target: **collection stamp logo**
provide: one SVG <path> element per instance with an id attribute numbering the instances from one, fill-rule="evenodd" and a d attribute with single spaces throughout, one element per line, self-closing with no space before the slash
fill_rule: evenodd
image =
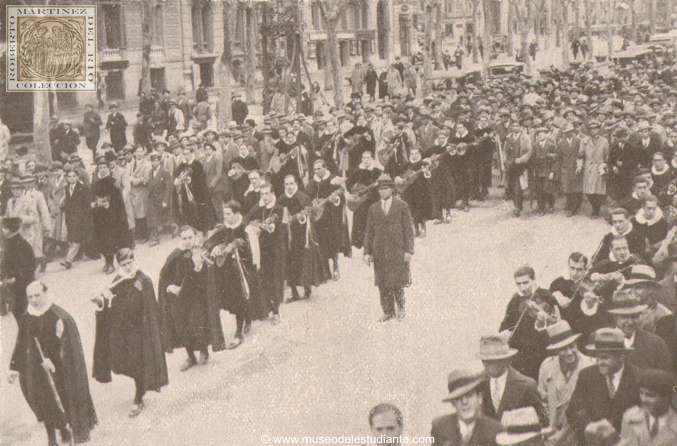
<path id="1" fill-rule="evenodd" d="M 96 6 L 50 7 L 7 6 L 7 91 L 96 91 Z"/>

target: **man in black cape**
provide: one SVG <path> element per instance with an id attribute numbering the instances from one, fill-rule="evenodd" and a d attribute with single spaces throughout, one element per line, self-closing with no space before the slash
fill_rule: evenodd
<path id="1" fill-rule="evenodd" d="M 231 200 L 224 205 L 224 226 L 220 227 L 204 244 L 204 248 L 210 252 L 216 263 L 214 277 L 216 293 L 222 308 L 236 316 L 236 331 L 232 341 L 228 345 L 228 349 L 234 349 L 242 343 L 244 337 L 251 329 L 251 321 L 266 319 L 271 309 L 259 291 L 259 280 L 256 269 L 252 261 L 252 251 L 241 213 L 241 205 L 237 201 Z"/>
<path id="2" fill-rule="evenodd" d="M 314 216 L 311 210 L 312 203 L 309 197 L 299 190 L 295 177 L 289 174 L 284 180 L 285 191 L 278 199 L 278 203 L 284 208 L 285 216 L 284 221 L 287 225 L 289 244 L 286 262 L 286 276 L 287 284 L 291 289 L 291 301 L 300 300 L 297 287 L 301 286 L 304 290 L 304 300 L 311 296 L 312 286 L 318 286 L 328 281 L 331 277 L 329 272 L 328 265 L 324 262 L 320 252 L 318 243 L 315 239 Z M 321 207 L 322 213 L 327 206 L 328 202 Z"/>
<path id="3" fill-rule="evenodd" d="M 190 142 L 182 151 L 184 159 L 174 171 L 174 180 L 173 207 L 176 222 L 179 226 L 189 225 L 201 232 L 206 232 L 214 227 L 216 220 L 216 216 L 207 185 L 206 176 L 204 169 L 201 163 L 195 159 L 195 153 L 196 147 L 194 142 Z"/>
<path id="4" fill-rule="evenodd" d="M 410 157 L 409 161 L 402 164 L 394 179 L 397 188 L 403 199 L 409 206 L 413 221 L 416 236 L 425 237 L 426 233 L 426 223 L 431 217 L 430 185 L 431 171 L 435 169 L 436 165 L 422 159 L 419 147 L 415 146 L 410 149 Z"/>
<path id="5" fill-rule="evenodd" d="M 273 186 L 269 183 L 265 183 L 260 186 L 261 199 L 259 203 L 251 209 L 244 219 L 248 226 L 246 231 L 258 246 L 258 257 L 254 247 L 254 264 L 258 266 L 261 290 L 262 295 L 269 305 L 273 314 L 271 321 L 275 325 L 279 322 L 279 307 L 284 299 L 286 259 L 288 244 L 287 231 L 283 222 L 283 209 L 276 201 Z"/>
<path id="6" fill-rule="evenodd" d="M 161 326 L 162 342 L 165 352 L 172 353 L 174 349 L 184 347 L 188 353 L 188 358 L 180 370 L 185 371 L 199 363 L 193 352 L 200 351 L 200 364 L 206 364 L 209 354 L 207 346 L 211 345 L 214 352 L 226 349 L 219 314 L 220 307 L 216 296 L 214 267 L 207 264 L 202 248 L 196 245 L 197 230 L 189 226 L 184 226 L 179 229 L 180 244 L 168 257 L 160 273 L 158 299 L 162 323 Z"/>
<path id="7" fill-rule="evenodd" d="M 127 217 L 121 191 L 114 185 L 114 180 L 110 175 L 110 169 L 105 157 L 101 156 L 96 159 L 97 167 L 96 180 L 93 184 L 92 189 L 93 200 L 92 205 L 94 241 L 98 244 L 99 251 L 105 259 L 104 272 L 109 275 L 114 272 L 114 256 L 119 249 L 131 246 L 131 240 Z"/>
<path id="8" fill-rule="evenodd" d="M 17 322 L 21 322 L 21 318 L 27 307 L 26 286 L 33 281 L 36 267 L 35 257 L 32 247 L 20 234 L 21 219 L 17 217 L 5 217 L 2 222 L 2 231 L 4 238 L 4 251 L 0 268 L 3 285 L 3 300 L 7 297 L 11 309 Z"/>
<path id="9" fill-rule="evenodd" d="M 335 281 L 339 279 L 339 272 L 338 257 L 341 252 L 347 257 L 351 257 L 351 248 L 347 222 L 345 214 L 343 197 L 339 196 L 331 200 L 326 206 L 322 215 L 315 224 L 317 239 L 323 259 L 329 269 L 329 259 L 333 262 L 332 276 Z M 305 190 L 305 194 L 312 200 L 319 199 L 324 199 L 330 196 L 336 189 L 340 188 L 341 178 L 330 173 L 327 169 L 327 162 L 323 159 L 317 159 L 314 164 L 314 175 Z"/>
<path id="10" fill-rule="evenodd" d="M 169 382 L 166 361 L 161 342 L 159 312 L 152 280 L 135 265 L 133 250 L 124 247 L 116 254 L 122 273 L 115 278 L 112 286 L 105 289 L 100 295 L 91 300 L 100 306 L 96 316 L 96 333 L 94 351 L 93 377 L 101 383 L 111 382 L 111 372 L 131 377 L 135 380 L 136 392 L 129 416 L 134 417 L 140 414 L 144 407 L 143 397 L 147 391 L 158 391 Z"/>
<path id="11" fill-rule="evenodd" d="M 76 443 L 82 443 L 89 440 L 91 431 L 98 422 L 89 389 L 88 375 L 78 329 L 72 316 L 62 308 L 54 304 L 44 283 L 35 281 L 28 285 L 27 292 L 30 305 L 27 312 L 22 315 L 14 351 L 10 365 L 10 384 L 18 377 L 26 400 L 39 421 L 45 423 L 49 446 L 57 446 L 56 429 L 60 430 L 62 442 L 67 443 L 71 439 Z"/>
<path id="12" fill-rule="evenodd" d="M 368 210 L 371 205 L 380 199 L 377 190 L 374 185 L 382 173 L 382 170 L 374 166 L 374 156 L 371 151 L 367 150 L 362 153 L 361 164 L 351 173 L 346 184 L 347 189 L 354 193 L 362 189 L 366 192 L 360 197 L 360 201 L 353 213 L 353 218 L 351 236 L 352 246 L 358 249 L 363 248 L 365 230 L 366 230 Z"/>

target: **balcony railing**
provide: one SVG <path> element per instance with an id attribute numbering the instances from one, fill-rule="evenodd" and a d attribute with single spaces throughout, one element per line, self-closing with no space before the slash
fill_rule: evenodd
<path id="1" fill-rule="evenodd" d="M 121 51 L 119 48 L 104 48 L 106 49 L 101 49 L 102 59 L 105 60 L 122 60 Z"/>

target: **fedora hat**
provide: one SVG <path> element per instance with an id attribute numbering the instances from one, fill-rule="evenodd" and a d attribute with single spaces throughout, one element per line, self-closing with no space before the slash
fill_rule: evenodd
<path id="1" fill-rule="evenodd" d="M 500 423 L 505 427 L 506 431 L 496 435 L 496 443 L 499 445 L 514 445 L 539 436 L 551 433 L 553 431 L 548 428 L 542 428 L 538 416 L 534 407 L 530 406 L 504 412 Z"/>
<path id="2" fill-rule="evenodd" d="M 564 124 L 564 125 L 562 129 L 560 130 L 562 133 L 566 133 L 573 132 L 575 129 L 572 123 L 568 121 Z"/>
<path id="3" fill-rule="evenodd" d="M 650 284 L 660 288 L 660 284 L 656 281 L 656 277 L 655 270 L 651 267 L 647 265 L 634 265 L 631 267 L 630 278 L 624 282 L 623 287 L 630 286 L 637 284 Z"/>
<path id="4" fill-rule="evenodd" d="M 646 305 L 642 305 L 636 296 L 624 289 L 614 291 L 612 299 L 607 310 L 610 314 L 628 315 L 637 314 L 642 312 L 649 307 Z"/>
<path id="5" fill-rule="evenodd" d="M 610 446 L 618 444 L 620 437 L 618 433 L 611 423 L 605 418 L 589 423 L 586 427 L 584 433 L 586 443 L 602 446 Z"/>
<path id="6" fill-rule="evenodd" d="M 651 129 L 651 125 L 646 121 L 640 121 L 638 124 L 637 130 L 640 131 L 645 130 L 649 130 Z"/>
<path id="7" fill-rule="evenodd" d="M 601 328 L 594 332 L 591 336 L 593 343 L 586 346 L 586 351 L 591 354 L 610 352 L 627 352 L 635 349 L 631 347 L 629 348 L 625 346 L 624 339 L 624 335 L 623 331 L 617 328 Z"/>
<path id="8" fill-rule="evenodd" d="M 70 163 L 82 161 L 82 159 L 79 155 L 75 154 L 71 154 L 68 158 L 68 162 L 70 162 Z"/>
<path id="9" fill-rule="evenodd" d="M 511 357 L 518 353 L 518 350 L 510 347 L 509 348 L 507 336 L 501 334 L 496 335 L 482 336 L 480 340 L 480 349 L 478 355 L 478 359 L 488 361 L 506 359 Z"/>
<path id="10" fill-rule="evenodd" d="M 569 345 L 575 342 L 581 334 L 574 333 L 566 320 L 562 320 L 552 325 L 548 326 L 546 330 L 549 338 L 549 344 L 545 349 L 549 351 L 553 351 Z"/>
<path id="11" fill-rule="evenodd" d="M 377 180 L 378 187 L 386 186 L 390 186 L 391 188 L 394 184 L 394 182 L 392 179 L 389 175 L 384 173 L 385 174 L 381 174 Z"/>
<path id="12" fill-rule="evenodd" d="M 449 395 L 441 401 L 445 402 L 450 402 L 467 394 L 478 387 L 486 378 L 484 370 L 480 362 L 477 365 L 473 364 L 467 368 L 454 370 L 448 375 L 448 385 Z"/>

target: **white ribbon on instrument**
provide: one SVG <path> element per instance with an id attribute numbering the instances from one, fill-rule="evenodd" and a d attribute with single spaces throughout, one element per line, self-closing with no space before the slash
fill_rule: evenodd
<path id="1" fill-rule="evenodd" d="M 260 263 L 261 259 L 260 250 L 259 238 L 260 230 L 252 225 L 246 225 L 245 231 L 248 237 L 252 252 L 252 261 L 258 271 L 260 268 Z"/>

